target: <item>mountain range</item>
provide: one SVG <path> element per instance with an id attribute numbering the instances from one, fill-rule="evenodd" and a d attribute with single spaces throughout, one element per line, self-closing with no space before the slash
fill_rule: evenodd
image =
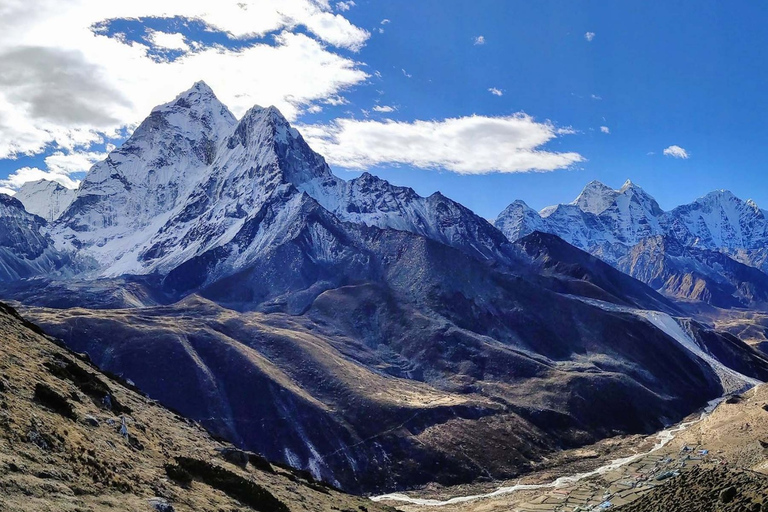
<path id="1" fill-rule="evenodd" d="M 16 301 L 23 314 L 106 370 L 125 376 L 149 395 L 239 446 L 304 470 L 346 490 L 361 492 L 392 490 L 433 482 L 452 483 L 511 477 L 548 464 L 547 454 L 621 433 L 651 432 L 682 418 L 716 397 L 768 379 L 768 358 L 732 335 L 689 316 L 667 288 L 660 292 L 621 271 L 619 261 L 652 236 L 671 236 L 688 224 L 661 231 L 668 221 L 656 202 L 632 184 L 611 193 L 594 184 L 574 203 L 541 215 L 517 202 L 492 224 L 438 192 L 426 198 L 366 173 L 349 181 L 338 178 L 275 107 L 253 107 L 238 121 L 201 81 L 169 103 L 156 107 L 127 141 L 91 169 L 60 216 L 41 208 L 45 191 L 57 187 L 34 185 L 19 200 L 0 195 L 0 297 Z M 738 261 L 758 254 L 738 245 L 717 250 L 686 241 L 680 250 L 698 263 L 701 250 L 733 262 L 733 276 L 762 271 Z M 721 242 L 729 231 L 723 228 L 706 243 Z M 756 236 L 757 228 L 742 228 L 738 236 Z M 685 217 L 698 226 L 694 210 Z"/>
<path id="2" fill-rule="evenodd" d="M 768 214 L 751 200 L 743 201 L 726 190 L 715 191 L 687 205 L 679 206 L 670 211 L 663 211 L 652 197 L 629 180 L 618 191 L 593 180 L 572 203 L 550 206 L 537 213 L 521 201 L 515 201 L 500 214 L 494 223 L 510 240 L 517 240 L 535 231 L 551 233 L 605 261 L 669 297 L 701 301 L 723 308 L 740 307 L 765 309 L 768 299 L 768 281 L 766 255 L 768 244 Z"/>

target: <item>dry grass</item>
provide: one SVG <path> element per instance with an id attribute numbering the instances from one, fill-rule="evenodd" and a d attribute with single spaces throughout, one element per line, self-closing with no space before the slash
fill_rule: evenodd
<path id="1" fill-rule="evenodd" d="M 254 496 L 271 496 L 272 510 L 279 510 L 278 502 L 295 511 L 384 510 L 381 506 L 362 498 L 346 495 L 308 480 L 296 472 L 263 464 L 242 466 L 228 462 L 221 455 L 222 445 L 201 428 L 101 374 L 94 368 L 40 334 L 31 330 L 7 312 L 0 312 L 0 510 L 11 512 L 78 511 L 153 511 L 150 499 L 160 497 L 171 503 L 176 511 L 222 511 L 251 510 L 243 501 L 256 504 Z M 178 460 L 197 461 L 197 467 L 214 468 L 209 472 L 218 476 L 215 482 L 199 471 L 188 483 L 174 481 L 166 474 L 166 464 L 176 464 Z M 105 389 L 113 397 L 111 410 L 97 396 Z M 127 429 L 127 436 L 120 432 L 123 419 Z"/>

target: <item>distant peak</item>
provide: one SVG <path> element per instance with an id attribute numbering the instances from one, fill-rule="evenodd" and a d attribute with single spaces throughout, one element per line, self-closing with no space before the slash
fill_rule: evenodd
<path id="1" fill-rule="evenodd" d="M 25 182 L 20 188 L 20 190 L 24 189 L 45 187 L 47 188 L 52 187 L 56 190 L 63 189 L 68 189 L 57 181 L 44 179 L 40 179 L 35 181 Z"/>
<path id="2" fill-rule="evenodd" d="M 625 192 L 627 190 L 631 188 L 636 188 L 636 185 L 629 179 L 627 179 L 624 183 L 619 191 L 621 192 Z"/>
<path id="3" fill-rule="evenodd" d="M 618 192 L 623 194 L 624 193 L 631 190 L 642 194 L 647 196 L 647 193 L 640 186 L 628 179 L 627 179 Z"/>
<path id="4" fill-rule="evenodd" d="M 615 199 L 617 192 L 601 182 L 594 179 L 588 183 L 579 195 L 571 204 L 579 207 L 582 211 L 595 214 L 599 214 L 606 210 L 612 204 Z"/>
<path id="5" fill-rule="evenodd" d="M 538 212 L 534 210 L 524 201 L 520 199 L 516 199 L 504 209 L 500 216 L 512 214 L 527 213 L 532 213 L 538 216 Z"/>
<path id="6" fill-rule="evenodd" d="M 198 121 L 202 120 L 207 129 L 219 129 L 234 125 L 237 121 L 233 114 L 218 99 L 211 88 L 204 81 L 198 81 L 192 87 L 176 96 L 174 100 L 156 107 L 152 111 L 152 115 L 160 115 L 168 120 L 172 117 L 176 117 L 170 124 L 183 128 L 187 127 L 187 119 Z"/>
<path id="7" fill-rule="evenodd" d="M 213 93 L 213 92 L 209 85 L 203 80 L 200 80 L 194 83 L 192 88 L 201 92 L 205 91 L 206 92 Z"/>
<path id="8" fill-rule="evenodd" d="M 598 180 L 592 180 L 585 185 L 585 189 L 601 189 L 612 190 L 608 186 Z"/>
<path id="9" fill-rule="evenodd" d="M 737 199 L 735 195 L 731 191 L 724 189 L 720 189 L 711 192 L 707 194 L 699 200 L 710 201 L 714 200 L 717 201 L 722 200 Z"/>
<path id="10" fill-rule="evenodd" d="M 238 124 L 234 134 L 234 140 L 245 146 L 251 141 L 263 137 L 267 137 L 283 143 L 287 143 L 291 140 L 295 140 L 300 138 L 299 132 L 291 126 L 287 120 L 277 108 L 273 106 L 265 107 L 255 106 L 248 110 Z"/>
<path id="11" fill-rule="evenodd" d="M 184 97 L 196 96 L 198 95 L 202 97 L 211 97 L 215 98 L 215 94 L 210 86 L 204 81 L 201 80 L 194 83 L 192 87 L 179 95 L 179 98 Z"/>
<path id="12" fill-rule="evenodd" d="M 376 177 L 367 171 L 365 171 L 361 173 L 361 175 L 356 179 L 362 182 L 371 182 L 376 181 Z"/>
<path id="13" fill-rule="evenodd" d="M 219 111 L 225 108 L 219 101 L 212 89 L 203 81 L 199 81 L 194 83 L 192 87 L 178 94 L 174 100 L 168 103 L 156 107 L 153 111 L 161 111 L 174 110 L 180 108 L 198 111 L 208 109 L 213 109 Z M 231 116 L 230 113 L 227 117 Z"/>

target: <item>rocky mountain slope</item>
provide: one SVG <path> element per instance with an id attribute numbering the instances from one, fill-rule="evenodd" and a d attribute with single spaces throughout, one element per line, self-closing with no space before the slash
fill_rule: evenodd
<path id="1" fill-rule="evenodd" d="M 522 279 L 486 274 L 481 266 L 435 245 L 414 264 L 416 246 L 403 246 L 409 264 L 390 266 L 387 282 L 346 285 L 321 293 L 303 314 L 237 312 L 193 296 L 172 306 L 115 310 L 25 308 L 24 313 L 108 369 L 123 373 L 148 393 L 238 444 L 306 469 L 319 477 L 353 490 L 383 491 L 436 481 L 447 484 L 474 480 L 480 476 L 498 478 L 516 476 L 559 447 L 581 445 L 618 432 L 651 432 L 721 393 L 747 385 L 721 378 L 713 365 L 637 313 L 589 303 L 541 288 Z M 768 360 L 734 339 L 693 324 L 685 324 L 695 342 L 739 372 L 768 379 Z M 446 280 L 447 270 L 433 268 L 439 262 L 466 270 Z"/>
<path id="2" fill-rule="evenodd" d="M 44 275 L 55 272 L 71 262 L 69 257 L 55 248 L 53 242 L 46 232 L 46 221 L 42 218 L 27 212 L 20 201 L 8 195 L 0 194 L 0 281 L 12 281 L 39 275 Z"/>
<path id="3" fill-rule="evenodd" d="M 13 196 L 23 204 L 26 211 L 39 216 L 50 222 L 55 221 L 71 203 L 75 197 L 75 190 L 67 188 L 54 181 L 43 179 L 25 183 Z"/>
<path id="4" fill-rule="evenodd" d="M 276 109 L 255 107 L 236 121 L 205 84 L 199 83 L 169 103 L 156 108 L 127 142 L 89 172 L 70 207 L 51 225 L 40 224 L 35 232 L 78 265 L 61 265 L 58 275 L 3 282 L 0 295 L 21 301 L 24 313 L 108 370 L 128 377 L 153 397 L 207 426 L 243 449 L 255 450 L 351 491 L 384 491 L 433 482 L 452 483 L 517 476 L 553 452 L 623 432 L 652 432 L 702 406 L 712 398 L 768 378 L 768 359 L 738 340 L 686 319 L 673 319 L 682 311 L 656 292 L 580 250 L 551 237 L 533 237 L 514 245 L 490 223 L 438 193 L 425 198 L 367 174 L 349 182 L 337 178 Z M 653 215 L 653 208 L 628 206 L 633 216 Z"/>
<path id="5" fill-rule="evenodd" d="M 131 510 L 153 512 L 220 510 L 250 510 L 279 512 L 293 510 L 387 510 L 362 498 L 349 496 L 316 482 L 306 474 L 271 464 L 257 454 L 240 451 L 213 438 L 198 425 L 164 408 L 126 384 L 106 375 L 81 356 L 65 349 L 33 325 L 22 320 L 12 309 L 0 304 L 0 426 L 0 509 L 11 512 Z"/>
<path id="6" fill-rule="evenodd" d="M 588 184 L 573 203 L 549 207 L 537 213 L 521 201 L 514 202 L 499 215 L 494 224 L 511 240 L 517 240 L 534 231 L 541 231 L 557 235 L 569 243 L 585 250 L 669 296 L 677 298 L 699 300 L 721 307 L 765 307 L 768 294 L 768 268 L 765 262 L 765 249 L 768 238 L 768 223 L 765 212 L 752 201 L 743 201 L 726 191 L 718 191 L 667 212 L 663 211 L 655 200 L 638 186 L 628 181 L 620 190 L 614 190 L 596 181 Z"/>

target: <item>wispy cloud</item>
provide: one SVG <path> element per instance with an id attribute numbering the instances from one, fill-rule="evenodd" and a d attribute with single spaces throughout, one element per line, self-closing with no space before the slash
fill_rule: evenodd
<path id="1" fill-rule="evenodd" d="M 376 112 L 383 113 L 390 113 L 395 111 L 396 109 L 395 107 L 386 105 L 375 105 L 372 110 Z"/>
<path id="2" fill-rule="evenodd" d="M 381 20 L 380 24 L 383 25 L 385 25 L 391 23 L 391 21 L 392 20 L 384 18 L 386 19 Z"/>
<path id="3" fill-rule="evenodd" d="M 482 174 L 496 172 L 510 173 L 532 171 L 549 171 L 568 167 L 585 160 L 580 154 L 573 152 L 553 152 L 542 148 L 546 143 L 563 135 L 574 133 L 571 129 L 560 129 L 548 122 L 538 122 L 527 114 L 519 113 L 511 116 L 501 117 L 471 116 L 435 121 L 422 121 L 406 122 L 340 119 L 328 124 L 298 126 L 304 136 L 313 148 L 323 154 L 331 164 L 344 168 L 363 169 L 382 164 L 404 164 L 426 169 L 443 169 L 462 174 Z"/>
<path id="4" fill-rule="evenodd" d="M 410 78 L 412 77 L 412 75 L 408 73 L 407 73 L 405 69 L 402 69 L 402 72 L 405 77 Z"/>
<path id="5" fill-rule="evenodd" d="M 677 145 L 672 145 L 663 150 L 663 155 L 675 158 L 682 159 L 689 159 L 689 153 L 683 148 Z"/>
<path id="6" fill-rule="evenodd" d="M 600 126 L 600 131 L 605 134 L 610 134 L 610 130 L 609 127 L 605 126 Z"/>
<path id="7" fill-rule="evenodd" d="M 160 31 L 150 30 L 147 39 L 153 46 L 165 49 L 183 51 L 185 52 L 190 50 L 190 47 L 185 40 L 184 36 L 179 33 L 169 33 Z"/>
<path id="8" fill-rule="evenodd" d="M 594 100 L 599 101 L 603 99 L 601 96 L 595 94 L 591 94 L 590 97 L 590 98 Z"/>
<path id="9" fill-rule="evenodd" d="M 486 42 L 485 37 L 482 35 L 480 35 L 474 38 L 474 45 L 484 45 Z"/>
<path id="10" fill-rule="evenodd" d="M 491 88 L 489 88 L 488 91 L 492 94 L 496 96 L 503 96 L 503 91 L 497 88 L 493 87 Z"/>
<path id="11" fill-rule="evenodd" d="M 584 36 L 585 38 L 588 42 L 592 42 L 596 35 L 594 32 L 586 32 Z"/>
<path id="12" fill-rule="evenodd" d="M 21 187 L 26 182 L 44 179 L 58 182 L 67 188 L 76 188 L 80 181 L 73 176 L 87 172 L 95 163 L 107 158 L 107 152 L 68 152 L 56 151 L 44 159 L 46 170 L 35 167 L 25 167 L 18 169 L 5 179 L 0 181 L 0 186 L 15 190 Z M 108 145 L 107 151 L 114 150 L 114 146 Z"/>
<path id="13" fill-rule="evenodd" d="M 357 6 L 355 2 L 351 0 L 347 1 L 342 1 L 336 2 L 335 7 L 337 11 L 344 12 L 349 11 L 352 7 Z"/>

